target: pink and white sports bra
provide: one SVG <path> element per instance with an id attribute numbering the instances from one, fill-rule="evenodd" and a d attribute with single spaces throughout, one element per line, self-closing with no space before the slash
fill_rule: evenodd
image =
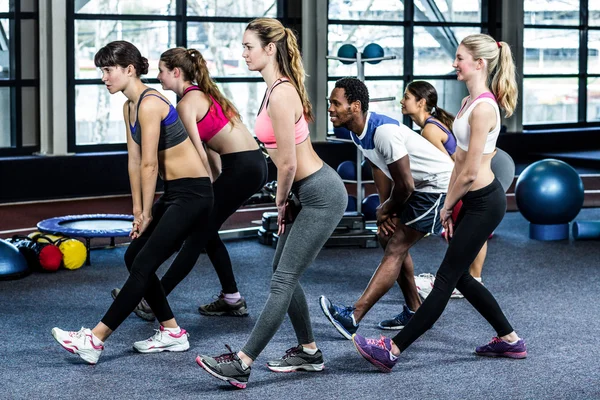
<path id="1" fill-rule="evenodd" d="M 280 78 L 267 90 L 255 123 L 255 136 L 264 144 L 267 149 L 276 149 L 277 145 L 271 120 L 267 112 L 268 103 L 271 93 L 276 86 L 284 82 L 289 81 L 287 78 Z M 295 145 L 299 144 L 305 141 L 309 135 L 308 124 L 303 114 L 295 124 Z"/>
<path id="2" fill-rule="evenodd" d="M 496 112 L 496 124 L 493 130 L 489 132 L 484 149 L 483 154 L 489 154 L 494 152 L 501 127 L 501 120 L 499 108 L 495 96 L 489 92 L 485 92 L 480 95 L 474 100 L 460 117 L 457 116 L 461 114 L 464 107 L 468 102 L 467 100 L 458 112 L 453 124 L 453 132 L 456 138 L 457 144 L 462 150 L 467 151 L 470 139 L 470 134 L 469 115 L 478 103 L 485 102 L 491 104 L 494 108 Z"/>
<path id="3" fill-rule="evenodd" d="M 200 137 L 203 142 L 207 142 L 213 138 L 217 133 L 227 125 L 230 121 L 225 115 L 221 106 L 212 96 L 208 95 L 212 103 L 207 112 L 197 123 L 197 127 Z M 190 91 L 195 90 L 202 91 L 196 84 L 185 89 L 183 96 Z"/>

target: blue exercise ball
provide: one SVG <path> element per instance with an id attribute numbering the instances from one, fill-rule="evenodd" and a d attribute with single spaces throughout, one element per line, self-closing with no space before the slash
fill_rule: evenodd
<path id="1" fill-rule="evenodd" d="M 354 45 L 350 44 L 343 44 L 338 50 L 337 57 L 346 58 L 356 58 L 357 53 L 357 49 Z M 356 61 L 352 61 L 340 60 L 343 64 L 351 64 Z"/>
<path id="2" fill-rule="evenodd" d="M 345 139 L 350 140 L 351 138 L 351 134 L 349 130 L 347 128 L 343 127 L 334 127 L 333 132 L 335 137 L 339 139 Z"/>
<path id="3" fill-rule="evenodd" d="M 516 202 L 519 210 L 527 220 L 533 224 L 549 225 L 566 224 L 573 220 L 580 211 L 584 200 L 584 189 L 582 180 L 576 170 L 563 161 L 552 159 L 545 159 L 531 164 L 519 175 L 515 189 Z"/>
<path id="4" fill-rule="evenodd" d="M 30 270 L 26 260 L 19 250 L 12 244 L 0 239 L 0 279 L 17 279 L 25 276 L 29 274 Z"/>
<path id="5" fill-rule="evenodd" d="M 371 194 L 365 198 L 362 202 L 362 210 L 361 210 L 365 217 L 366 221 L 372 221 L 376 220 L 376 212 L 377 208 L 380 204 L 379 196 L 376 194 Z"/>
<path id="6" fill-rule="evenodd" d="M 347 206 L 345 211 L 348 212 L 357 211 L 357 199 L 356 197 L 352 195 L 348 195 L 348 199 Z"/>
<path id="7" fill-rule="evenodd" d="M 377 58 L 384 57 L 384 52 L 383 48 L 379 45 L 375 43 L 371 43 L 366 46 L 363 51 L 362 56 L 362 57 L 366 59 L 373 58 Z M 367 61 L 369 60 L 365 61 L 371 64 L 376 64 L 380 62 L 382 60 Z"/>
<path id="8" fill-rule="evenodd" d="M 354 162 L 350 161 L 344 161 L 338 165 L 337 170 L 338 173 L 342 179 L 347 180 L 355 180 L 357 179 L 356 170 L 356 165 Z"/>

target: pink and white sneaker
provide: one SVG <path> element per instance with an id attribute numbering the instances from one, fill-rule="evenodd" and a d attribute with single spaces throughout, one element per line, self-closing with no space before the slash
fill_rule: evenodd
<path id="1" fill-rule="evenodd" d="M 132 347 L 137 351 L 143 353 L 153 353 L 165 351 L 170 351 L 174 352 L 185 351 L 189 349 L 188 333 L 183 329 L 177 334 L 171 333 L 162 326 L 161 325 L 159 330 L 155 330 L 156 332 L 153 336 L 146 340 L 135 342 Z"/>
<path id="2" fill-rule="evenodd" d="M 101 344 L 95 344 L 91 330 L 83 327 L 78 331 L 65 331 L 56 327 L 52 329 L 52 334 L 55 339 L 65 350 L 78 355 L 85 361 L 90 364 L 96 364 L 105 347 Z"/>

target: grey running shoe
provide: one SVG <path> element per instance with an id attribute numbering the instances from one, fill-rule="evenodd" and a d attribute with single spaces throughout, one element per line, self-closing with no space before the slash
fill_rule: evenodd
<path id="1" fill-rule="evenodd" d="M 322 371 L 324 368 L 324 363 L 322 353 L 319 349 L 313 356 L 303 351 L 302 345 L 297 345 L 299 346 L 288 349 L 283 357 L 278 360 L 268 362 L 267 366 L 271 371 L 278 372 L 292 372 L 300 370 L 307 371 Z"/>
<path id="2" fill-rule="evenodd" d="M 229 352 L 216 357 L 197 355 L 196 362 L 211 375 L 217 378 L 225 381 L 238 388 L 243 389 L 246 387 L 251 370 L 250 367 L 243 369 L 240 358 L 231 349 L 228 345 L 225 345 Z"/>
<path id="3" fill-rule="evenodd" d="M 208 304 L 202 305 L 198 309 L 199 313 L 203 315 L 210 316 L 222 316 L 226 315 L 231 316 L 239 316 L 241 317 L 248 316 L 247 305 L 244 298 L 242 297 L 235 304 L 230 304 L 225 301 L 224 295 L 225 294 L 221 293 L 214 302 Z"/>
<path id="4" fill-rule="evenodd" d="M 133 312 L 139 317 L 144 320 L 151 322 L 155 320 L 155 316 L 152 310 L 148 304 L 145 299 L 142 299 L 136 307 Z M 116 299 L 121 289 L 116 288 L 111 291 L 111 295 L 113 299 Z"/>

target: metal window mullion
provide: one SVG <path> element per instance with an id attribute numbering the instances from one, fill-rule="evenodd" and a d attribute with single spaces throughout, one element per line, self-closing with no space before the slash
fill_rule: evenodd
<path id="1" fill-rule="evenodd" d="M 176 15 L 178 16 L 178 20 L 176 22 L 176 45 L 178 46 L 187 48 L 187 0 L 177 0 L 176 5 Z"/>
<path id="2" fill-rule="evenodd" d="M 580 0 L 580 24 L 581 28 L 579 36 L 579 70 L 578 95 L 579 99 L 578 104 L 578 121 L 583 123 L 587 122 L 587 75 L 588 53 L 588 23 L 589 25 L 588 16 L 589 18 L 588 9 L 588 0 Z"/>
<path id="3" fill-rule="evenodd" d="M 414 0 L 404 0 L 404 16 L 405 20 L 404 31 L 404 41 L 403 64 L 404 84 L 403 89 L 407 86 L 409 82 L 413 80 L 414 76 L 414 28 L 415 24 L 414 11 Z M 404 115 L 403 118 L 403 123 L 408 126 L 413 126 L 409 116 Z"/>
<path id="4" fill-rule="evenodd" d="M 74 2 L 67 1 L 67 10 L 66 15 L 67 19 L 66 28 L 66 54 L 67 58 L 66 62 L 67 68 L 67 152 L 76 152 L 76 126 L 75 103 L 76 96 L 75 73 L 75 30 L 74 28 L 76 16 L 74 6 L 75 8 Z"/>
<path id="5" fill-rule="evenodd" d="M 9 28 L 11 32 L 10 46 L 11 58 L 10 62 L 11 68 L 11 75 L 15 85 L 10 89 L 11 95 L 11 146 L 17 149 L 22 148 L 22 109 L 21 56 L 21 26 L 20 1 L 14 2 L 14 18 Z"/>

